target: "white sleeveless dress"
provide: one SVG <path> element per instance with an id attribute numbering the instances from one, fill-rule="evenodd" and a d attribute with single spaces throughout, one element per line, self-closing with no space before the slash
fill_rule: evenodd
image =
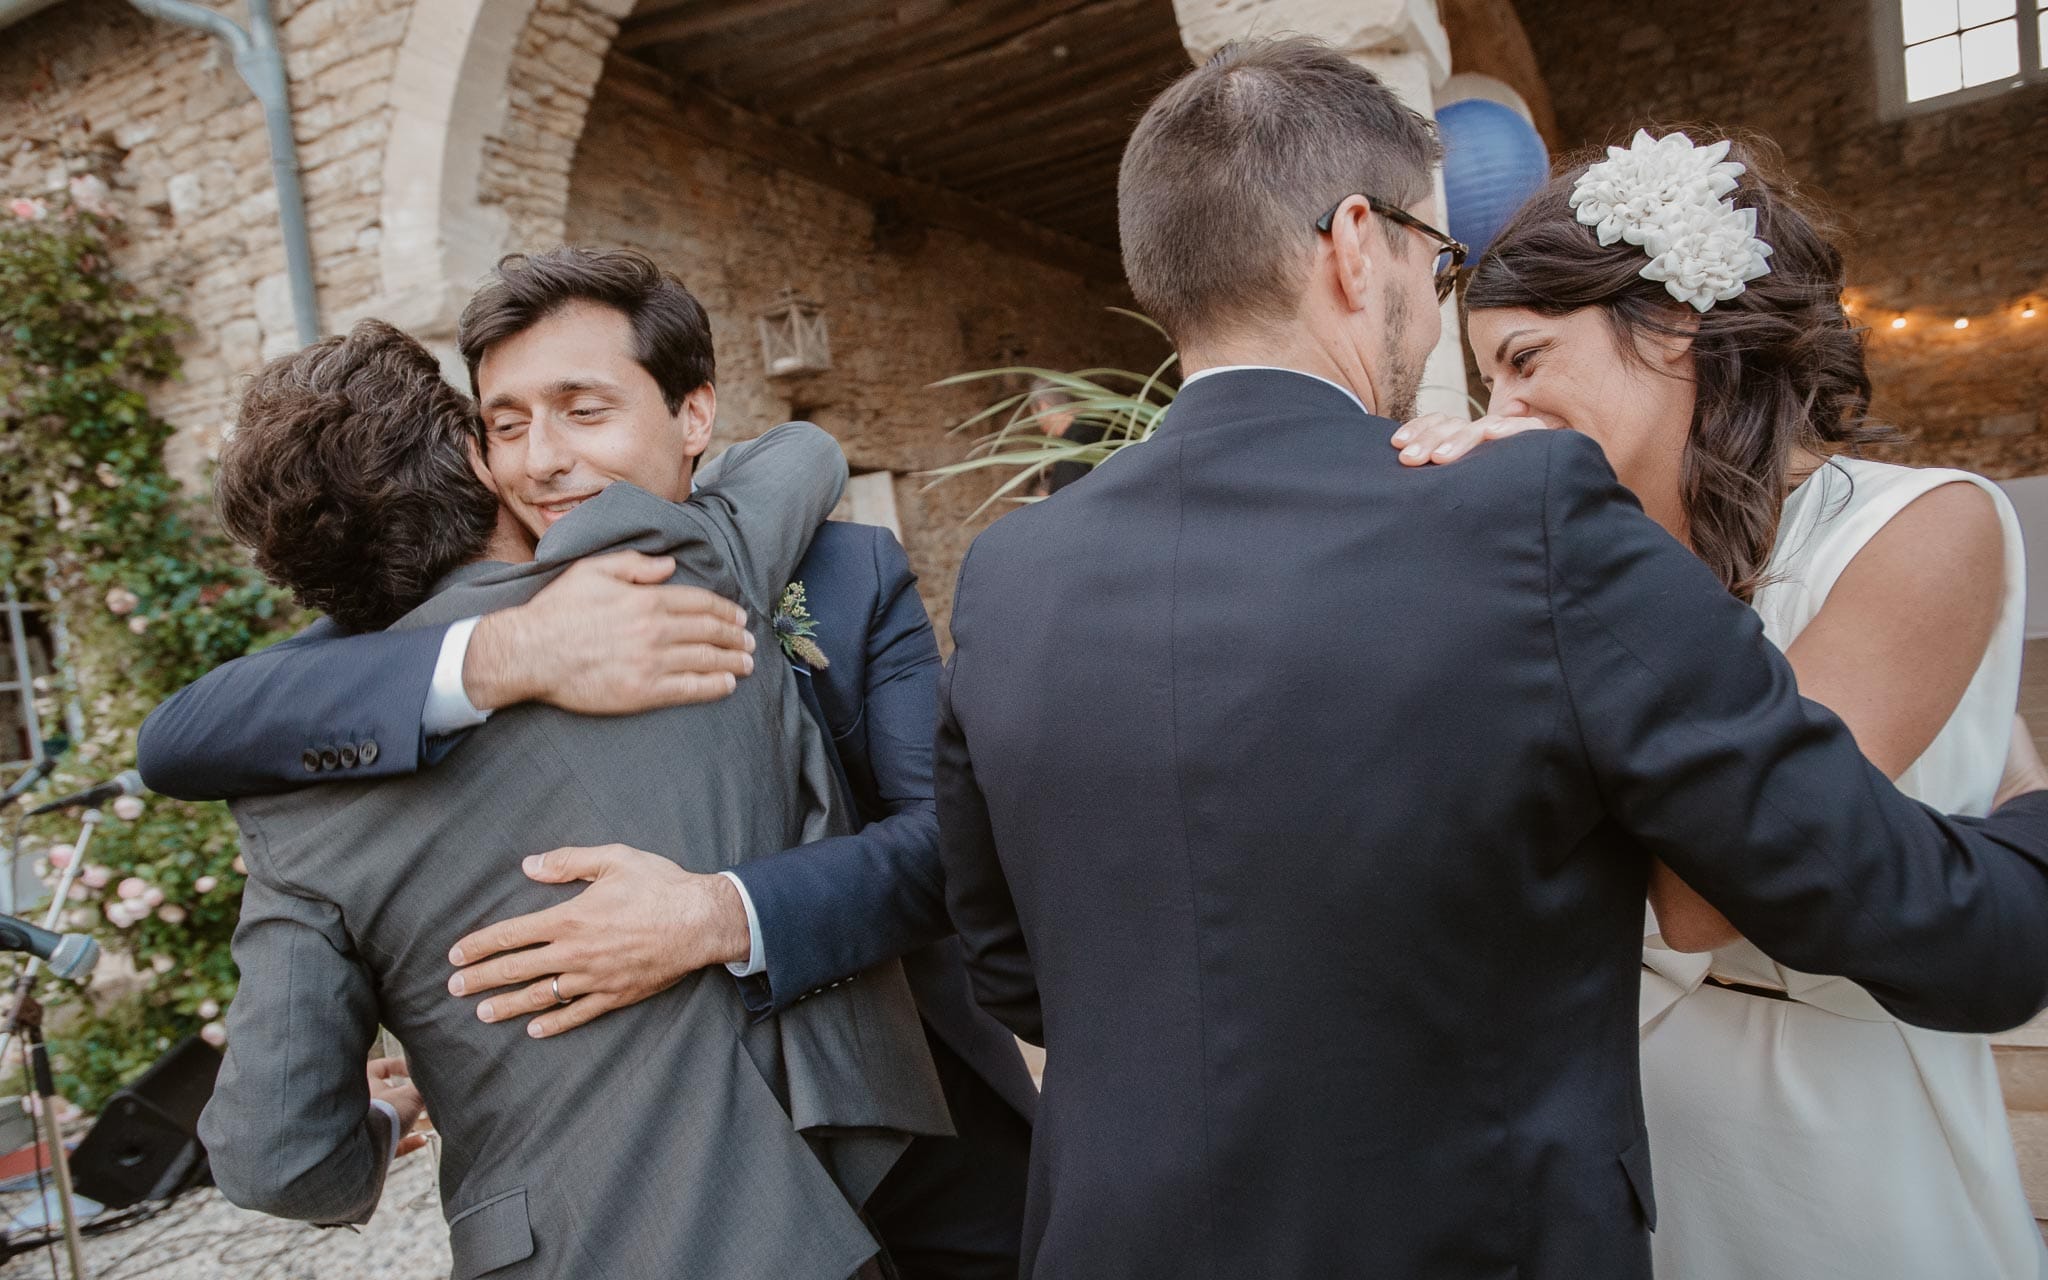
<path id="1" fill-rule="evenodd" d="M 1845 979 L 1791 972 L 1745 941 L 1707 954 L 1682 954 L 1662 947 L 1649 918 L 1641 1015 L 1644 1095 L 1659 1216 L 1652 1246 L 1658 1280 L 2033 1280 L 2048 1275 L 2048 1254 L 2024 1196 L 1992 1055 L 1986 1038 L 1925 1031 L 1893 1020 L 1865 991 Z M 1810 476 L 1787 500 L 1768 585 L 1755 598 L 1768 637 L 1783 650 L 1817 614 L 1841 573 L 1877 530 L 1914 499 L 1947 482 L 1973 483 L 1993 496 L 2005 533 L 2005 594 L 2001 614 L 1982 663 L 1949 722 L 1897 782 L 1903 792 L 1948 813 L 1986 814 L 2001 778 L 2017 696 L 2024 623 L 2024 553 L 2013 509 L 1994 484 L 1966 473 L 1839 459 Z M 1783 1001 L 1702 985 L 1709 972 L 1722 980 L 1785 990 L 1793 1000 Z"/>

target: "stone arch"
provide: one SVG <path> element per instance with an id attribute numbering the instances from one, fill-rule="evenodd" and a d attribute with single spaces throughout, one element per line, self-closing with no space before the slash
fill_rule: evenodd
<path id="1" fill-rule="evenodd" d="M 380 296 L 360 311 L 389 319 L 451 356 L 456 320 L 471 289 L 499 256 L 516 246 L 553 243 L 561 238 L 571 160 L 610 45 L 634 0 L 438 0 L 414 4 L 392 74 L 392 116 L 382 171 Z"/>

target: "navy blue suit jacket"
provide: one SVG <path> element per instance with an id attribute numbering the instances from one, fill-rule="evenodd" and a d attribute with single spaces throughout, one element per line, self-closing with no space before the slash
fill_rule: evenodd
<path id="1" fill-rule="evenodd" d="M 799 664 L 799 685 L 830 738 L 864 826 L 857 833 L 751 859 L 735 869 L 756 908 L 770 964 L 766 976 L 741 980 L 748 1006 L 764 1016 L 885 959 L 901 957 L 927 1025 L 1028 1120 L 1038 1097 L 1009 1033 L 973 1004 L 945 905 L 932 786 L 932 747 L 940 657 L 904 551 L 887 529 L 829 521 L 821 527 L 798 571 L 829 667 L 813 673 Z M 324 619 L 296 637 L 221 667 L 153 711 L 139 736 L 139 767 L 151 789 L 183 799 L 212 800 L 293 789 L 313 781 L 402 775 L 435 763 L 456 740 L 423 738 L 421 715 L 445 628 L 350 635 Z"/>
<path id="2" fill-rule="evenodd" d="M 1546 430 L 1493 445 L 1454 468 L 1405 469 L 1386 442 L 1396 427 L 1320 381 L 1287 372 L 1241 370 L 1188 383 L 1153 436 L 1046 501 L 1004 516 L 977 539 L 959 575 L 935 763 L 947 892 L 981 1002 L 1051 1052 L 1051 1077 L 1035 1130 L 1024 1245 L 1025 1274 L 1170 1280 L 1259 1276 L 1427 1277 L 1431 1280 L 1648 1280 L 1654 1207 L 1636 1053 L 1643 906 L 1650 859 L 1661 858 L 1767 952 L 1800 970 L 1850 976 L 1908 1022 L 1980 1032 L 2023 1022 L 2048 1000 L 2048 793 L 2020 799 L 1986 820 L 1946 819 L 1899 795 L 1828 711 L 1800 699 L 1789 665 L 1702 563 L 1645 516 L 1586 435 Z"/>

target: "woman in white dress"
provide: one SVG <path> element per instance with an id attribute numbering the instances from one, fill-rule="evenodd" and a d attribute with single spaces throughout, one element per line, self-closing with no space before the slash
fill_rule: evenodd
<path id="1" fill-rule="evenodd" d="M 1599 163 L 1569 167 L 1515 217 L 1477 263 L 1467 296 L 1469 334 L 1494 412 L 1477 425 L 1422 418 L 1394 437 L 1410 465 L 1454 461 L 1480 440 L 1545 426 L 1590 434 L 1647 511 L 1760 613 L 1766 635 L 1786 653 L 1804 693 L 1844 718 L 1868 756 L 1907 792 L 1941 810 L 1970 814 L 1993 808 L 2013 737 L 2024 614 L 2022 545 L 2011 508 L 1995 485 L 1961 471 L 1910 469 L 1844 455 L 1883 436 L 1870 422 L 1861 337 L 1841 309 L 1842 259 L 1809 207 L 1759 164 L 1758 144 L 1695 146 L 1683 135 L 1644 135 Z M 1662 867 L 1652 877 L 1641 1017 L 1644 1095 L 1659 1216 L 1653 1246 L 1659 1280 L 1977 1280 L 2048 1276 L 2048 1256 L 2023 1192 L 1987 1040 L 1903 1026 L 1852 982 L 1786 970 L 1749 943 L 1713 908 Z"/>

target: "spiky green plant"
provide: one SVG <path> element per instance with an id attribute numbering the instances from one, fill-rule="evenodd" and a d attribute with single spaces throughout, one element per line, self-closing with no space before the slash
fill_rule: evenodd
<path id="1" fill-rule="evenodd" d="M 1031 485 L 1055 463 L 1074 460 L 1093 467 L 1122 448 L 1150 437 L 1176 393 L 1178 353 L 1170 353 L 1150 373 L 1114 368 L 1090 368 L 1070 372 L 1030 366 L 1009 366 L 962 373 L 933 384 L 940 388 L 998 379 L 1041 379 L 1070 394 L 1070 402 L 1032 412 L 1030 389 L 1007 395 L 951 429 L 950 434 L 961 434 L 997 421 L 995 429 L 975 440 L 966 459 L 929 471 L 934 483 L 969 472 L 1002 467 L 1016 468 L 975 512 L 977 516 L 998 501 L 1027 502 L 1038 500 L 1033 494 L 1016 492 Z M 1074 422 L 1100 426 L 1101 440 L 1088 444 L 1047 434 L 1042 427 L 1047 419 L 1072 414 Z M 1110 309 L 1151 327 L 1164 338 L 1164 331 L 1148 317 L 1120 308 Z"/>

